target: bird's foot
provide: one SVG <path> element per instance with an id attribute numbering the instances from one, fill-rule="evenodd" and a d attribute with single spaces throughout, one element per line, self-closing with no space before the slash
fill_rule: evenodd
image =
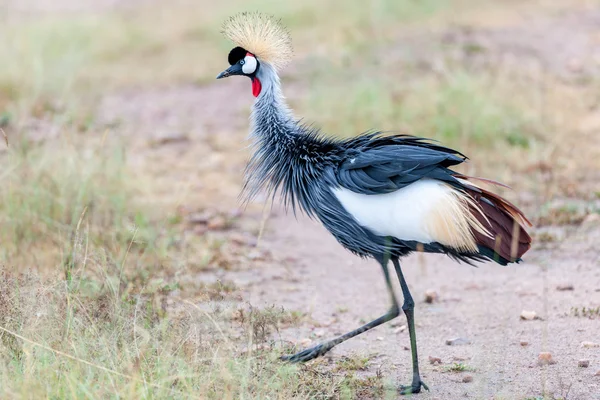
<path id="1" fill-rule="evenodd" d="M 422 386 L 425 390 L 429 391 L 428 387 L 424 382 L 419 379 L 417 384 L 413 382 L 413 384 L 409 386 L 400 385 L 399 390 L 399 394 L 404 395 L 420 393 Z"/>
<path id="2" fill-rule="evenodd" d="M 308 349 L 304 350 L 292 355 L 285 355 L 280 357 L 281 360 L 290 362 L 294 363 L 301 362 L 306 362 L 316 358 L 323 355 L 329 351 L 333 346 L 327 343 L 323 343 Z"/>

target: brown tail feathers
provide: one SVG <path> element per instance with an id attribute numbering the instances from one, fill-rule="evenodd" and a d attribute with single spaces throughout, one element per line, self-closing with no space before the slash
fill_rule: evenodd
<path id="1" fill-rule="evenodd" d="M 518 260 L 531 248 L 531 238 L 525 229 L 523 225 L 532 226 L 531 223 L 517 207 L 505 199 L 470 182 L 466 182 L 464 187 L 482 210 L 472 210 L 477 219 L 489 231 L 490 237 L 478 231 L 473 231 L 477 244 L 492 251 L 494 256 L 498 255 L 504 259 L 499 261 L 513 262 Z M 459 179 L 468 180 L 479 179 L 465 176 L 458 176 Z M 490 183 L 496 183 L 492 181 L 484 180 Z"/>

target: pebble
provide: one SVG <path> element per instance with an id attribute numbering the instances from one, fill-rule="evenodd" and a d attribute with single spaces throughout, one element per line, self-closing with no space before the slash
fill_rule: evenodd
<path id="1" fill-rule="evenodd" d="M 538 365 L 549 365 L 556 364 L 556 362 L 553 358 L 551 353 L 549 352 L 540 352 L 538 358 Z"/>
<path id="2" fill-rule="evenodd" d="M 531 311 L 523 310 L 520 315 L 520 318 L 523 320 L 533 320 L 537 318 L 537 315 L 535 311 Z"/>
<path id="3" fill-rule="evenodd" d="M 470 375 L 466 375 L 462 378 L 462 382 L 464 383 L 468 383 L 473 381 L 473 377 Z"/>
<path id="4" fill-rule="evenodd" d="M 600 376 L 600 370 L 599 370 L 593 375 L 597 376 Z"/>
<path id="5" fill-rule="evenodd" d="M 312 340 L 308 338 L 305 338 L 300 341 L 301 346 L 305 347 L 309 346 L 312 342 Z"/>
<path id="6" fill-rule="evenodd" d="M 438 300 L 438 295 L 436 291 L 431 289 L 425 291 L 425 302 L 430 304 Z"/>
<path id="7" fill-rule="evenodd" d="M 437 364 L 441 364 L 442 362 L 441 358 L 437 357 L 435 357 L 429 356 L 429 360 L 430 364 L 434 365 Z"/>
<path id="8" fill-rule="evenodd" d="M 590 361 L 586 359 L 582 359 L 578 361 L 578 366 L 582 368 L 588 368 L 590 364 Z"/>
<path id="9" fill-rule="evenodd" d="M 583 219 L 582 224 L 593 224 L 595 225 L 600 222 L 600 215 L 596 213 L 591 213 L 593 214 L 589 214 Z"/>
<path id="10" fill-rule="evenodd" d="M 205 225 L 197 225 L 192 229 L 193 233 L 200 236 L 205 234 L 208 230 Z"/>
<path id="11" fill-rule="evenodd" d="M 177 132 L 162 132 L 158 134 L 151 140 L 148 142 L 153 146 L 157 146 L 175 143 L 185 143 L 190 141 L 189 137 L 186 134 Z"/>
<path id="12" fill-rule="evenodd" d="M 407 329 L 407 326 L 405 325 L 403 325 L 397 328 L 395 328 L 393 332 L 396 334 L 403 332 Z"/>
<path id="13" fill-rule="evenodd" d="M 213 217 L 212 213 L 208 212 L 202 212 L 200 213 L 194 213 L 190 215 L 189 215 L 187 219 L 190 224 L 207 224 L 209 220 Z"/>
<path id="14" fill-rule="evenodd" d="M 245 256 L 250 260 L 264 260 L 266 257 L 266 253 L 258 249 L 255 249 L 251 251 Z"/>
<path id="15" fill-rule="evenodd" d="M 378 341 L 383 341 L 384 339 L 384 337 L 380 336 L 375 339 Z"/>
<path id="16" fill-rule="evenodd" d="M 462 345 L 466 345 L 471 343 L 472 342 L 468 339 L 458 337 L 460 338 L 455 338 L 446 340 L 446 345 L 451 346 Z"/>
<path id="17" fill-rule="evenodd" d="M 453 361 L 460 362 L 466 361 L 471 359 L 471 357 L 465 357 L 457 356 L 453 356 L 452 359 Z"/>
<path id="18" fill-rule="evenodd" d="M 226 220 L 222 217 L 218 216 L 209 220 L 207 224 L 207 228 L 210 230 L 223 230 L 226 226 Z"/>
<path id="19" fill-rule="evenodd" d="M 229 240 L 234 243 L 240 245 L 246 245 L 254 247 L 257 245 L 257 241 L 254 237 L 247 235 L 242 234 L 235 232 L 234 232 L 229 236 Z"/>
<path id="20" fill-rule="evenodd" d="M 525 341 L 520 341 L 520 345 L 523 347 L 525 347 L 529 345 L 529 342 Z"/>
<path id="21" fill-rule="evenodd" d="M 574 290 L 574 286 L 571 284 L 559 284 L 561 285 L 557 285 L 556 290 L 559 291 L 572 291 Z"/>
<path id="22" fill-rule="evenodd" d="M 238 218 L 242 216 L 243 215 L 243 211 L 241 209 L 237 208 L 229 210 L 228 214 L 229 218 Z"/>
<path id="23" fill-rule="evenodd" d="M 325 331 L 323 330 L 319 330 L 315 332 L 315 336 L 319 337 L 323 337 L 325 335 Z"/>
<path id="24" fill-rule="evenodd" d="M 584 348 L 591 348 L 600 347 L 600 344 L 593 342 L 589 341 L 585 341 L 581 343 L 581 347 Z"/>

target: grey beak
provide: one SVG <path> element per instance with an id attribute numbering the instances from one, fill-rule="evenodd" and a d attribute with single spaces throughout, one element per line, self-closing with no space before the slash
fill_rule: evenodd
<path id="1" fill-rule="evenodd" d="M 242 70 L 242 66 L 238 63 L 236 63 L 224 71 L 217 75 L 216 79 L 219 79 L 228 77 L 234 75 L 244 75 L 243 71 Z"/>
<path id="2" fill-rule="evenodd" d="M 216 76 L 216 79 L 220 79 L 228 77 L 231 75 L 229 71 L 230 70 L 225 70 Z"/>

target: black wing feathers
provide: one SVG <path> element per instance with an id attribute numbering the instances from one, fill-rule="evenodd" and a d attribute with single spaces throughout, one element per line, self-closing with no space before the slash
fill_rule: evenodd
<path id="1" fill-rule="evenodd" d="M 371 137 L 371 141 L 365 142 L 364 136 L 347 141 L 348 151 L 336 172 L 338 182 L 341 186 L 358 193 L 367 194 L 379 194 L 393 192 L 425 177 L 455 183 L 454 173 L 447 168 L 461 163 L 467 158 L 454 150 L 433 144 L 423 139 L 409 136 Z"/>

